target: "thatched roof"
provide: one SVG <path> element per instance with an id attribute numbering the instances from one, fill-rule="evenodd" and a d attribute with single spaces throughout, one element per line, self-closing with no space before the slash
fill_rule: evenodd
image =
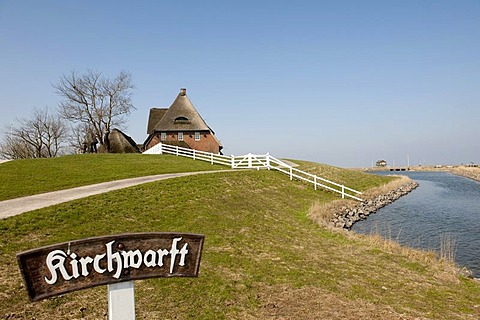
<path id="1" fill-rule="evenodd" d="M 130 137 L 125 134 L 121 131 L 117 129 L 113 129 L 108 135 L 108 143 L 105 144 L 108 145 L 108 150 L 103 150 L 110 153 L 139 153 L 140 151 L 137 146 L 136 142 Z"/>
<path id="2" fill-rule="evenodd" d="M 148 128 L 150 134 L 154 131 L 212 131 L 205 122 L 186 95 L 186 89 L 181 89 L 181 90 L 177 97 L 172 104 L 167 110 L 163 109 L 154 108 L 150 110 L 150 114 Z M 153 128 L 149 126 L 160 118 Z"/>
<path id="3" fill-rule="evenodd" d="M 168 109 L 166 108 L 151 108 L 150 111 L 148 122 L 147 130 L 147 134 L 148 134 L 152 133 L 154 129 L 156 124 L 160 121 Z"/>

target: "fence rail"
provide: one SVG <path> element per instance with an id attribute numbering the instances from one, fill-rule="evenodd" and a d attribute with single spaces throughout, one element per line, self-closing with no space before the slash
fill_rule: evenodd
<path id="1" fill-rule="evenodd" d="M 229 166 L 233 169 L 261 169 L 276 170 L 289 176 L 291 180 L 295 179 L 307 182 L 314 185 L 315 191 L 319 187 L 341 194 L 342 198 L 350 198 L 360 201 L 364 201 L 357 196 L 363 194 L 356 190 L 323 178 L 295 168 L 276 158 L 268 154 L 262 155 L 249 154 L 241 156 L 228 156 L 217 154 L 160 143 L 142 153 L 144 154 L 169 154 L 191 158 L 195 160 L 200 160 L 209 162 L 212 164 L 217 164 Z"/>

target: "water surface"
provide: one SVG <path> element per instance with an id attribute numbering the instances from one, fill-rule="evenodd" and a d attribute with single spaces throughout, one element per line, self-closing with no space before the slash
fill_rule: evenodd
<path id="1" fill-rule="evenodd" d="M 378 233 L 386 238 L 398 241 L 403 245 L 419 248 L 435 250 L 439 252 L 442 239 L 452 238 L 455 246 L 455 261 L 461 266 L 465 266 L 473 272 L 476 278 L 480 278 L 480 183 L 473 180 L 442 172 L 398 172 L 394 173 L 406 175 L 419 183 L 419 187 L 410 193 L 391 204 L 381 209 L 375 214 L 370 215 L 366 220 L 358 222 L 351 229 L 356 232 L 365 234 Z"/>

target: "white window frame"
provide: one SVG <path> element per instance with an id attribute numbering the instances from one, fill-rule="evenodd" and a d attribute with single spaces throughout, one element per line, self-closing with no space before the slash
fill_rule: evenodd
<path id="1" fill-rule="evenodd" d="M 160 140 L 162 141 L 166 141 L 167 134 L 165 133 L 167 132 L 161 132 L 160 136 Z"/>
<path id="2" fill-rule="evenodd" d="M 178 141 L 184 141 L 183 132 L 178 132 Z"/>
<path id="3" fill-rule="evenodd" d="M 200 132 L 195 132 L 194 137 L 195 137 L 195 141 L 200 141 Z"/>

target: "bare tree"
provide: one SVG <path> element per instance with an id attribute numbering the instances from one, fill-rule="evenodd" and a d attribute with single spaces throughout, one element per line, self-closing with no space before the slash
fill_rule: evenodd
<path id="1" fill-rule="evenodd" d="M 72 126 L 69 141 L 70 148 L 71 147 L 78 152 L 85 152 L 85 149 L 88 143 L 87 139 L 88 131 L 89 133 L 89 128 L 88 124 L 84 123 L 82 123 Z"/>
<path id="2" fill-rule="evenodd" d="M 57 92 L 63 99 L 59 106 L 60 114 L 66 119 L 77 125 L 81 125 L 77 131 L 82 130 L 87 127 L 94 132 L 102 146 L 105 142 L 105 135 L 109 133 L 113 126 L 122 128 L 126 121 L 126 117 L 131 111 L 135 109 L 131 101 L 133 85 L 131 75 L 123 71 L 113 79 L 106 78 L 99 72 L 88 71 L 78 76 L 75 72 L 61 76 L 59 82 L 53 85 Z"/>
<path id="3" fill-rule="evenodd" d="M 65 143 L 67 136 L 67 132 L 66 127 L 62 119 L 56 114 L 52 114 L 47 107 L 43 109 L 35 109 L 33 115 L 29 118 L 17 119 L 18 126 L 12 126 L 9 131 L 4 130 L 4 138 L 0 148 L 0 155 L 8 159 L 35 158 L 55 157 L 61 154 L 61 150 L 65 147 Z"/>
<path id="4" fill-rule="evenodd" d="M 35 154 L 34 150 L 27 144 L 24 141 L 17 137 L 12 135 L 5 135 L 1 144 L 0 145 L 0 157 L 6 159 L 20 159 L 33 158 Z"/>

